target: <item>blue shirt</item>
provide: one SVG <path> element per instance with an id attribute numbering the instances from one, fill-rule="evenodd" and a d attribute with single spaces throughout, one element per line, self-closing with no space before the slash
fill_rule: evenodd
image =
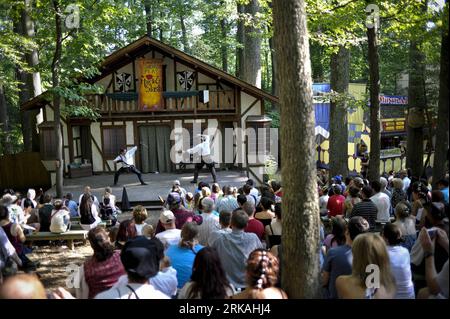
<path id="1" fill-rule="evenodd" d="M 352 271 L 352 248 L 347 245 L 343 245 L 333 248 L 331 248 L 326 256 L 323 267 L 323 271 L 329 272 L 328 291 L 328 298 L 333 299 L 338 298 L 336 287 L 335 285 L 337 277 L 344 275 L 351 275 Z"/>
<path id="2" fill-rule="evenodd" d="M 193 263 L 196 255 L 203 247 L 202 245 L 198 244 L 194 247 L 194 252 L 190 249 L 186 248 L 182 248 L 177 245 L 172 245 L 167 249 L 166 254 L 170 259 L 171 265 L 177 272 L 178 288 L 182 288 L 190 279 L 192 272 Z"/>
<path id="3" fill-rule="evenodd" d="M 71 200 L 67 203 L 66 201 L 66 206 L 69 210 L 71 218 L 72 217 L 77 217 L 79 216 L 78 211 L 78 205 L 75 201 Z"/>
<path id="4" fill-rule="evenodd" d="M 440 190 L 443 194 L 444 196 L 444 200 L 446 204 L 449 204 L 449 187 L 445 187 L 447 188 L 444 188 Z"/>

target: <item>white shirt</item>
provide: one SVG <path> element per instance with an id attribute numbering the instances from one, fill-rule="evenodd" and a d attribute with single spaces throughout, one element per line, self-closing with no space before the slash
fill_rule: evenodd
<path id="1" fill-rule="evenodd" d="M 114 161 L 115 162 L 122 160 L 122 162 L 121 163 L 123 168 L 126 168 L 132 166 L 130 165 L 134 165 L 134 161 L 133 157 L 137 149 L 137 146 L 135 146 L 128 150 L 125 155 L 120 155 L 115 158 Z"/>
<path id="2" fill-rule="evenodd" d="M 220 229 L 219 218 L 211 213 L 204 213 L 201 215 L 203 218 L 203 222 L 198 227 L 198 240 L 200 245 L 207 246 L 208 244 L 208 240 L 212 232 Z"/>
<path id="3" fill-rule="evenodd" d="M 13 256 L 16 252 L 15 248 L 13 247 L 8 238 L 2 227 L 0 227 L 0 270 L 3 266 L 4 268 L 4 263 L 8 257 L 9 257 Z"/>
<path id="4" fill-rule="evenodd" d="M 140 236 L 142 235 L 142 232 L 143 228 L 148 224 L 144 222 L 145 223 L 139 224 L 135 224 L 135 227 L 137 235 Z"/>
<path id="5" fill-rule="evenodd" d="M 414 286 L 412 281 L 412 277 L 409 251 L 405 248 L 401 246 L 388 246 L 388 250 L 391 268 L 393 276 L 394 276 L 397 288 L 395 299 L 415 299 Z"/>
<path id="6" fill-rule="evenodd" d="M 209 136 L 205 135 L 201 135 L 205 138 L 205 141 L 185 151 L 191 154 L 197 154 L 201 156 L 206 156 L 210 155 L 211 150 L 210 149 L 210 140 Z"/>
<path id="7" fill-rule="evenodd" d="M 179 243 L 181 238 L 181 230 L 179 229 L 169 229 L 164 231 L 157 234 L 156 233 L 156 238 L 157 238 L 163 243 L 165 248 L 166 248 L 170 245 L 175 245 Z"/>
<path id="8" fill-rule="evenodd" d="M 95 204 L 96 208 L 99 209 L 99 202 L 96 196 L 92 194 L 91 194 L 93 198 L 93 204 Z M 79 196 L 78 207 L 78 211 L 80 214 L 80 206 L 84 193 Z"/>
<path id="9" fill-rule="evenodd" d="M 125 284 L 114 287 L 97 295 L 95 299 L 148 299 L 170 299 L 168 296 L 157 290 L 153 286 L 149 284 L 142 284 L 133 283 L 129 284 Z M 126 286 L 129 285 L 135 292 L 135 293 L 129 288 Z"/>
<path id="10" fill-rule="evenodd" d="M 440 294 L 446 298 L 448 299 L 449 297 L 449 260 L 447 260 L 447 261 L 442 268 L 441 272 L 438 274 L 436 280 L 441 290 Z"/>
<path id="11" fill-rule="evenodd" d="M 408 189 L 410 185 L 411 181 L 412 180 L 408 177 L 404 177 L 402 181 L 403 181 L 403 190 L 406 192 Z"/>
<path id="12" fill-rule="evenodd" d="M 7 207 L 9 212 L 9 219 L 10 219 L 12 223 L 23 224 L 25 223 L 25 216 L 24 212 L 20 206 L 16 204 L 12 204 Z"/>
<path id="13" fill-rule="evenodd" d="M 329 212 L 328 211 L 327 204 L 328 204 L 329 194 L 320 196 L 319 201 L 319 203 L 320 213 L 324 214 Z"/>
<path id="14" fill-rule="evenodd" d="M 377 216 L 377 220 L 384 221 L 389 221 L 390 219 L 390 205 L 391 207 L 389 196 L 384 193 L 380 192 L 374 195 L 370 198 L 375 205 L 376 205 L 378 212 Z"/>

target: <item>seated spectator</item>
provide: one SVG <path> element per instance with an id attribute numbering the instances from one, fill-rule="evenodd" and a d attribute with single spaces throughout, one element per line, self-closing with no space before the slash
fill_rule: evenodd
<path id="1" fill-rule="evenodd" d="M 26 197 L 22 199 L 21 204 L 21 208 L 24 209 L 24 201 L 27 199 L 31 201 L 33 206 L 33 208 L 37 208 L 38 204 L 35 199 L 36 197 L 36 191 L 34 189 L 30 188 L 31 189 L 28 189 Z"/>
<path id="2" fill-rule="evenodd" d="M 398 178 L 394 178 L 392 181 L 393 190 L 392 188 L 391 206 L 395 208 L 400 202 L 407 201 L 407 195 L 405 191 L 403 189 L 404 187 L 402 179 Z"/>
<path id="3" fill-rule="evenodd" d="M 49 232 L 51 214 L 54 208 L 52 203 L 52 196 L 49 194 L 45 194 L 43 198 L 43 202 L 44 202 L 41 208 L 39 208 L 39 213 L 40 231 L 43 232 Z"/>
<path id="4" fill-rule="evenodd" d="M 137 235 L 137 231 L 135 225 L 134 219 L 130 219 L 128 220 L 122 221 L 119 225 L 119 226 L 115 240 L 115 246 L 119 249 L 120 249 L 124 246 L 127 241 L 136 237 Z M 149 225 L 147 225 L 143 227 L 144 230 L 147 226 Z"/>
<path id="5" fill-rule="evenodd" d="M 214 209 L 215 207 L 213 199 L 208 197 L 204 197 L 201 202 L 202 210 L 202 216 L 203 220 L 202 224 L 198 226 L 199 235 L 198 236 L 198 240 L 201 245 L 206 246 L 208 245 L 208 240 L 212 232 L 216 231 L 220 229 L 219 218 L 213 214 Z"/>
<path id="6" fill-rule="evenodd" d="M 170 259 L 172 266 L 177 272 L 178 288 L 182 288 L 189 279 L 191 277 L 193 264 L 196 254 L 204 247 L 198 243 L 198 225 L 194 222 L 189 222 L 184 224 L 181 230 L 181 239 L 178 245 L 170 245 L 166 252 L 166 256 Z"/>
<path id="7" fill-rule="evenodd" d="M 187 192 L 186 194 L 185 201 L 185 208 L 192 211 L 193 210 L 195 205 L 194 198 L 193 194 L 191 192 Z"/>
<path id="8" fill-rule="evenodd" d="M 7 236 L 2 227 L 0 227 L 0 287 L 3 281 L 3 276 L 7 276 L 14 275 L 17 271 L 18 267 L 22 267 L 22 262 L 18 255 L 17 256 L 16 250 L 9 240 Z M 0 207 L 0 211 L 5 208 Z"/>
<path id="9" fill-rule="evenodd" d="M 220 197 L 216 202 L 216 207 L 217 211 L 221 212 L 223 210 L 232 211 L 238 208 L 239 208 L 239 206 L 236 198 L 233 194 L 233 188 L 228 185 L 227 185 L 223 187 L 223 197 Z"/>
<path id="10" fill-rule="evenodd" d="M 344 204 L 345 202 L 345 198 L 342 194 L 342 189 L 340 185 L 334 184 L 333 184 L 331 188 L 333 193 L 334 194 L 330 196 L 328 200 L 327 206 L 328 212 L 329 210 L 328 217 L 332 217 L 345 214 L 345 208 Z"/>
<path id="11" fill-rule="evenodd" d="M 10 277 L 6 280 L 3 285 L 0 285 L 0 299 L 47 299 L 47 295 L 44 287 L 36 275 L 26 274 L 21 274 Z"/>
<path id="12" fill-rule="evenodd" d="M 338 298 L 336 287 L 336 278 L 342 275 L 350 275 L 352 272 L 352 245 L 354 240 L 361 234 L 369 231 L 369 224 L 365 219 L 359 216 L 355 216 L 349 220 L 345 234 L 346 240 L 345 245 L 338 246 L 329 250 L 324 262 L 322 270 L 322 284 L 326 291 L 326 297 L 330 299 L 334 299 Z"/>
<path id="13" fill-rule="evenodd" d="M 73 194 L 71 193 L 67 193 L 66 197 L 65 195 L 65 199 L 64 206 L 68 208 L 70 213 L 70 217 L 77 217 L 79 216 L 78 205 L 73 199 Z"/>
<path id="14" fill-rule="evenodd" d="M 194 215 L 193 211 L 186 210 L 181 204 L 181 196 L 177 193 L 170 193 L 166 201 L 169 209 L 173 212 L 176 220 L 176 229 L 182 229 L 182 226 L 187 222 L 194 222 L 198 224 L 202 224 L 202 216 Z M 164 230 L 160 222 L 159 221 L 156 230 L 156 234 Z"/>
<path id="15" fill-rule="evenodd" d="M 24 219 L 24 213 L 20 205 L 16 205 L 20 201 L 16 195 L 12 195 L 8 193 L 2 196 L 2 205 L 3 205 L 8 209 L 9 213 L 9 218 L 13 223 L 22 224 L 25 222 Z"/>
<path id="16" fill-rule="evenodd" d="M 378 181 L 372 181 L 371 186 L 375 194 L 370 197 L 371 201 L 374 203 L 377 208 L 378 213 L 377 215 L 377 219 L 378 221 L 389 222 L 390 220 L 390 211 L 391 209 L 390 204 L 390 200 L 389 196 L 382 192 L 381 185 L 382 184 Z"/>
<path id="17" fill-rule="evenodd" d="M 270 248 L 276 245 L 280 245 L 281 243 L 282 227 L 282 214 L 281 203 L 276 203 L 275 206 L 275 214 L 276 218 L 274 220 L 273 219 L 271 224 L 266 226 L 265 229 L 267 247 Z"/>
<path id="18" fill-rule="evenodd" d="M 424 227 L 420 232 L 419 237 L 419 241 L 424 252 L 425 264 L 426 287 L 421 289 L 418 294 L 418 299 L 449 299 L 449 260 L 447 260 L 440 272 L 437 271 L 435 265 L 434 254 L 436 245 L 434 244 L 437 242 L 439 246 L 443 247 L 446 251 L 448 256 L 449 250 L 449 241 L 447 233 L 441 229 L 437 229 L 435 236 L 432 240 L 428 232 Z"/>
<path id="19" fill-rule="evenodd" d="M 344 204 L 345 208 L 345 217 L 350 217 L 353 209 L 354 205 L 360 202 L 361 202 L 361 198 L 359 196 L 360 190 L 358 187 L 352 186 L 349 189 L 347 198 L 346 199 Z"/>
<path id="20" fill-rule="evenodd" d="M 244 291 L 236 295 L 232 296 L 232 299 L 288 299 L 287 294 L 281 289 L 276 287 L 278 280 L 279 265 L 278 258 L 263 249 L 257 249 L 250 254 L 247 262 L 246 273 L 246 279 L 247 285 Z"/>
<path id="21" fill-rule="evenodd" d="M 113 207 L 113 208 L 116 213 L 116 197 L 112 192 L 112 188 L 108 186 L 108 187 L 105 188 L 103 198 L 107 197 L 109 198 L 111 207 Z"/>
<path id="22" fill-rule="evenodd" d="M 340 246 L 345 244 L 346 242 L 346 237 L 345 235 L 347 227 L 347 224 L 344 218 L 338 217 L 334 217 L 336 218 L 332 218 L 331 222 L 332 226 L 332 230 L 330 234 L 327 235 L 324 241 L 324 245 L 326 249 L 326 253 L 327 252 L 332 248 Z"/>
<path id="23" fill-rule="evenodd" d="M 103 197 L 102 203 L 101 201 L 99 211 L 100 213 L 100 217 L 102 221 L 109 223 L 109 226 L 115 226 L 117 222 L 117 216 L 115 211 L 115 207 L 111 204 L 111 199 L 108 194 Z"/>
<path id="24" fill-rule="evenodd" d="M 220 229 L 213 231 L 210 235 L 208 239 L 208 246 L 212 246 L 215 240 L 223 234 L 225 233 L 229 233 L 232 231 L 230 227 L 231 217 L 231 213 L 230 211 L 222 210 L 219 214 L 219 219 Z"/>
<path id="25" fill-rule="evenodd" d="M 249 218 L 248 221 L 246 228 L 244 230 L 245 232 L 252 233 L 256 234 L 260 240 L 264 240 L 264 224 L 254 218 L 255 211 L 255 207 L 252 203 L 248 202 L 246 202 L 243 206 L 242 208 L 247 214 Z"/>
<path id="26" fill-rule="evenodd" d="M 275 203 L 270 199 L 266 197 L 261 197 L 259 205 L 262 211 L 255 213 L 255 219 L 261 221 L 265 227 L 266 226 L 269 225 L 275 217 L 275 213 L 271 210 Z"/>
<path id="27" fill-rule="evenodd" d="M 161 212 L 159 220 L 164 228 L 164 231 L 156 234 L 156 238 L 160 240 L 166 249 L 171 245 L 175 245 L 179 243 L 181 238 L 181 230 L 176 228 L 175 221 L 175 217 L 171 210 L 165 210 Z"/>
<path id="28" fill-rule="evenodd" d="M 395 279 L 396 287 L 397 287 L 396 292 L 395 299 L 415 299 L 414 286 L 412 281 L 412 277 L 409 251 L 400 245 L 403 241 L 400 227 L 394 224 L 389 223 L 384 226 L 382 235 L 387 245 L 391 269 L 393 275 Z"/>
<path id="29" fill-rule="evenodd" d="M 395 208 L 395 215 L 396 219 L 394 224 L 398 226 L 403 236 L 403 241 L 401 245 L 411 251 L 412 248 L 416 240 L 416 235 L 415 218 L 410 215 L 410 210 L 408 205 L 404 202 L 399 202 Z"/>
<path id="30" fill-rule="evenodd" d="M 133 210 L 133 219 L 136 230 L 136 235 L 141 237 L 142 233 L 142 229 L 148 224 L 145 222 L 148 217 L 148 215 L 147 210 L 141 205 L 137 205 Z"/>
<path id="31" fill-rule="evenodd" d="M 85 230 L 89 230 L 95 228 L 101 221 L 98 212 L 97 207 L 94 203 L 91 194 L 84 194 L 81 199 L 79 208 L 80 212 L 80 221 L 81 227 Z"/>
<path id="32" fill-rule="evenodd" d="M 336 280 L 336 288 L 339 298 L 344 299 L 390 299 L 394 298 L 396 291 L 395 280 L 390 269 L 390 264 L 389 257 L 385 242 L 379 235 L 371 233 L 363 234 L 357 236 L 353 243 L 352 248 L 353 261 L 352 262 L 351 275 L 345 275 L 339 276 Z M 367 267 L 371 265 L 377 265 L 379 270 L 379 288 L 367 286 L 367 280 L 371 272 L 367 272 Z"/>
<path id="33" fill-rule="evenodd" d="M 444 200 L 447 205 L 449 204 L 449 183 L 448 179 L 442 179 L 438 181 L 437 185 L 439 190 L 443 193 L 444 197 Z"/>
<path id="34" fill-rule="evenodd" d="M 84 191 L 79 197 L 78 203 L 80 204 L 79 209 L 80 210 L 80 206 L 81 206 L 82 199 L 84 196 L 85 195 L 91 198 L 92 203 L 96 206 L 98 212 L 99 204 L 99 202 L 96 196 L 92 194 L 91 187 L 89 186 L 85 186 Z M 80 212 L 80 216 L 81 214 L 81 210 Z"/>
<path id="35" fill-rule="evenodd" d="M 155 231 L 152 225 L 147 224 L 147 225 L 144 226 L 142 230 L 142 236 L 144 236 L 148 238 L 149 239 L 151 239 L 155 237 Z"/>
<path id="36" fill-rule="evenodd" d="M 349 217 L 360 216 L 367 220 L 369 224 L 371 229 L 374 229 L 376 225 L 376 221 L 378 212 L 376 205 L 371 201 L 371 197 L 373 192 L 371 186 L 364 186 L 361 191 L 362 201 L 354 205 L 352 212 Z"/>
<path id="37" fill-rule="evenodd" d="M 259 192 L 257 188 L 255 188 L 255 184 L 253 179 L 249 179 L 246 181 L 246 185 L 249 185 L 251 187 L 250 194 L 252 196 L 256 199 L 256 205 L 260 204 L 259 203 L 260 195 L 259 197 Z"/>
<path id="38" fill-rule="evenodd" d="M 9 212 L 5 206 L 0 205 L 0 224 L 9 241 L 15 249 L 17 254 L 21 261 L 22 265 L 20 269 L 24 269 L 26 271 L 32 271 L 36 269 L 36 265 L 25 255 L 31 252 L 29 248 L 24 245 L 26 238 L 21 227 L 16 223 L 12 223 L 9 217 Z"/>
<path id="39" fill-rule="evenodd" d="M 24 213 L 24 222 L 28 225 L 35 229 L 34 230 L 36 232 L 40 231 L 39 217 L 38 210 L 37 208 L 33 208 L 33 204 L 31 200 L 27 198 L 23 201 L 24 209 L 23 208 Z M 33 230 L 29 229 L 24 229 L 25 234 L 33 232 Z"/>
<path id="40" fill-rule="evenodd" d="M 120 258 L 120 251 L 114 249 L 114 247 L 110 241 L 107 232 L 101 227 L 97 227 L 90 230 L 88 234 L 89 243 L 94 252 L 93 256 L 86 260 L 80 269 L 79 278 L 80 278 L 79 287 L 81 288 L 76 289 L 76 297 L 79 299 L 92 299 L 98 294 L 111 288 L 118 279 L 126 273 Z"/>
<path id="41" fill-rule="evenodd" d="M 246 184 L 242 187 L 243 193 L 246 197 L 247 201 L 248 202 L 252 204 L 256 207 L 256 204 L 258 200 L 258 198 L 252 194 L 250 194 L 251 190 L 252 190 L 252 186 Z"/>
<path id="42" fill-rule="evenodd" d="M 149 240 L 142 235 L 128 241 L 123 248 L 120 257 L 123 266 L 128 276 L 128 282 L 112 288 L 97 295 L 94 299 L 170 299 L 167 295 L 155 289 L 153 285 L 149 283 L 149 279 L 158 274 L 160 263 L 160 250 L 154 240 Z"/>
<path id="43" fill-rule="evenodd" d="M 58 199 L 54 201 L 54 210 L 52 211 L 50 227 L 50 232 L 55 233 L 63 233 L 69 230 L 70 226 L 70 214 L 66 207 L 63 205 L 63 201 Z"/>
<path id="44" fill-rule="evenodd" d="M 281 184 L 279 182 L 275 181 L 271 181 L 270 185 L 276 197 L 282 198 L 283 194 L 283 190 Z"/>
<path id="45" fill-rule="evenodd" d="M 213 203 L 217 203 L 217 200 L 223 195 L 219 185 L 218 183 L 213 183 L 212 185 L 210 198 L 215 202 Z"/>
<path id="46" fill-rule="evenodd" d="M 419 182 L 416 182 L 411 185 L 412 193 L 412 208 L 411 213 L 416 219 L 417 228 L 420 229 L 425 226 L 425 222 L 424 205 L 430 202 L 430 198 L 428 196 L 429 191 L 427 186 L 423 183 Z"/>
<path id="47" fill-rule="evenodd" d="M 217 250 L 228 279 L 231 284 L 237 289 L 243 288 L 246 286 L 245 281 L 245 267 L 247 259 L 251 252 L 256 249 L 262 248 L 261 242 L 255 234 L 244 232 L 249 220 L 247 213 L 241 210 L 232 212 L 231 223 L 232 232 L 223 234 L 222 236 L 215 240 L 212 246 Z"/>
<path id="48" fill-rule="evenodd" d="M 388 180 L 384 177 L 380 177 L 381 192 L 385 194 L 389 197 L 389 199 L 390 201 L 392 197 L 392 193 L 387 189 L 388 185 Z"/>
<path id="49" fill-rule="evenodd" d="M 226 276 L 218 255 L 215 249 L 210 247 L 205 247 L 199 251 L 195 257 L 191 278 L 180 291 L 178 295 L 178 299 L 224 299 L 233 295 L 234 291 Z"/>

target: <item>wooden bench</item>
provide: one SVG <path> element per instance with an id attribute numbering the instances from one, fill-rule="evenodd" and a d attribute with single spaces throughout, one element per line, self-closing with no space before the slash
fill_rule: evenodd
<path id="1" fill-rule="evenodd" d="M 74 250 L 74 240 L 83 240 L 83 242 L 86 242 L 88 231 L 84 230 L 71 230 L 60 234 L 48 232 L 39 232 L 31 234 L 26 236 L 27 241 L 33 242 L 34 241 L 57 240 L 64 240 L 68 241 L 68 245 L 71 250 Z"/>

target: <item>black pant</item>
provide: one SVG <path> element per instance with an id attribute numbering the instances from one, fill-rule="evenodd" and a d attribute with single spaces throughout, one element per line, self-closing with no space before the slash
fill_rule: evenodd
<path id="1" fill-rule="evenodd" d="M 127 168 L 123 167 L 121 168 L 117 171 L 116 172 L 114 176 L 114 185 L 116 185 L 118 181 L 119 175 L 123 173 L 127 173 L 131 172 L 137 175 L 138 178 L 142 185 L 145 182 L 143 181 L 141 172 L 134 167 L 135 166 L 131 166 Z"/>
<path id="2" fill-rule="evenodd" d="M 209 155 L 207 158 L 206 156 L 201 158 L 201 162 L 195 164 L 194 179 L 194 181 L 197 181 L 199 172 L 200 168 L 201 169 L 206 165 L 210 171 L 213 178 L 213 183 L 217 182 L 217 178 L 215 169 L 214 164 L 214 162 L 210 159 Z"/>

